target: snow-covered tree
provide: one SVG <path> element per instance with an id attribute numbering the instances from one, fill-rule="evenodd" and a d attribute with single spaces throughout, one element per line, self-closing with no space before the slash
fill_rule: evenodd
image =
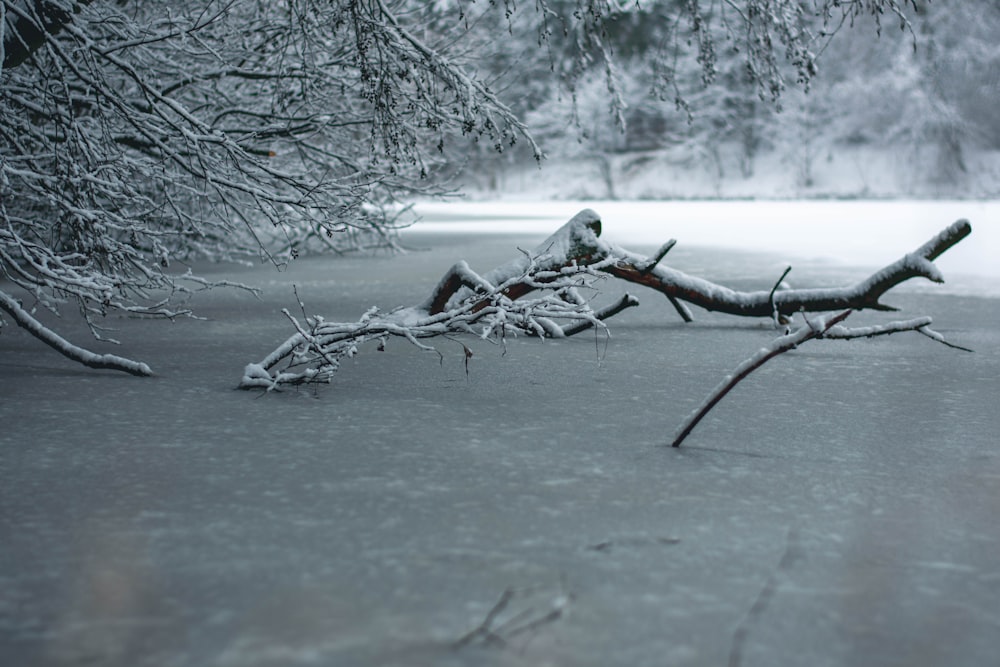
<path id="1" fill-rule="evenodd" d="M 393 204 L 416 193 L 434 194 L 427 147 L 443 143 L 448 133 L 474 135 L 500 148 L 515 141 L 524 128 L 490 90 L 444 53 L 435 34 L 428 40 L 410 28 L 426 18 L 416 2 L 234 2 L 226 0 L 75 3 L 68 0 L 4 0 L 0 5 L 4 68 L 0 74 L 0 275 L 20 290 L 0 292 L 0 307 L 18 323 L 70 356 L 81 355 L 31 315 L 37 305 L 54 311 L 73 302 L 98 336 L 101 317 L 113 310 L 172 318 L 186 311 L 175 300 L 195 277 L 173 270 L 174 263 L 196 257 L 230 260 L 261 256 L 279 264 L 313 243 L 333 250 L 394 243 Z"/>
<path id="2" fill-rule="evenodd" d="M 887 16 L 901 22 L 909 0 L 735 0 L 704 6 L 696 0 L 637 3 L 615 0 L 540 0 L 523 8 L 513 0 L 484 3 L 471 0 L 283 0 L 192 0 L 182 3 L 171 0 L 0 0 L 0 277 L 8 282 L 0 293 L 0 311 L 60 351 L 83 362 L 142 373 L 149 369 L 75 348 L 34 317 L 39 306 L 56 312 L 67 303 L 75 305 L 99 338 L 102 316 L 114 311 L 172 318 L 187 312 L 178 299 L 198 277 L 173 270 L 177 262 L 199 257 L 228 260 L 260 257 L 280 265 L 312 244 L 334 250 L 393 243 L 395 205 L 413 196 L 437 194 L 454 137 L 464 135 L 498 152 L 520 141 L 538 158 L 540 151 L 519 119 L 490 86 L 496 73 L 482 58 L 509 46 L 509 35 L 532 35 L 533 50 L 568 89 L 596 67 L 606 76 L 610 109 L 624 119 L 611 34 L 616 20 L 655 10 L 659 53 L 693 59 L 703 84 L 717 82 L 722 48 L 743 52 L 748 81 L 764 99 L 779 98 L 789 77 L 805 84 L 815 73 L 815 47 L 840 23 L 868 15 L 879 25 Z M 673 69 L 664 67 L 657 88 L 677 90 L 675 103 L 686 104 Z M 509 58 L 492 61 L 492 67 L 512 67 Z"/>
<path id="3" fill-rule="evenodd" d="M 830 139 L 826 114 L 849 119 L 856 113 L 852 104 L 831 97 L 832 82 L 856 80 L 884 69 L 871 44 L 888 42 L 880 47 L 912 52 L 916 35 L 909 19 L 916 15 L 913 3 L 829 2 L 730 2 L 705 4 L 663 0 L 623 4 L 602 13 L 600 6 L 591 13 L 589 40 L 570 29 L 552 32 L 548 52 L 528 48 L 533 32 L 519 38 L 516 24 L 513 35 L 525 45 L 518 52 L 546 63 L 555 51 L 555 72 L 544 90 L 535 93 L 522 114 L 540 144 L 555 156 L 591 159 L 604 176 L 607 196 L 613 196 L 615 179 L 627 176 L 632 160 L 613 156 L 655 152 L 669 160 L 705 170 L 717 178 L 753 175 L 756 157 L 762 152 L 801 146 L 804 134 L 810 147 L 806 155 L 795 155 L 799 182 L 809 182 L 809 155 Z M 571 25 L 580 5 L 575 2 L 549 2 L 552 25 Z M 529 64 L 518 69 L 536 74 L 540 67 Z M 801 93 L 817 86 L 820 91 L 804 98 Z M 486 165 L 498 162 L 495 156 L 486 156 Z M 833 50 L 845 40 L 850 46 Z"/>

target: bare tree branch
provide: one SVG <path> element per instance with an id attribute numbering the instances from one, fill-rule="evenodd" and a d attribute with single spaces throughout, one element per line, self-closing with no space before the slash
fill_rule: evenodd
<path id="1" fill-rule="evenodd" d="M 51 330 L 29 314 L 17 301 L 4 292 L 0 290 L 0 308 L 9 314 L 19 326 L 63 355 L 90 368 L 116 370 L 139 376 L 150 376 L 154 373 L 146 364 L 110 354 L 99 355 L 74 345 Z"/>
<path id="2" fill-rule="evenodd" d="M 851 311 L 846 311 L 829 318 L 822 317 L 801 327 L 797 331 L 778 338 L 769 345 L 761 349 L 754 355 L 740 364 L 712 391 L 708 397 L 681 425 L 671 444 L 672 447 L 679 447 L 695 427 L 719 401 L 752 372 L 774 357 L 795 348 L 803 342 L 822 335 L 824 332 L 850 315 Z"/>
<path id="3" fill-rule="evenodd" d="M 931 260 L 966 236 L 972 228 L 964 220 L 954 224 L 912 253 L 856 285 L 840 288 L 777 291 L 739 292 L 663 266 L 661 261 L 674 242 L 666 244 L 650 259 L 601 240 L 602 222 L 596 212 L 585 208 L 537 247 L 486 273 L 478 274 L 464 260 L 449 268 L 424 302 L 384 313 L 374 308 L 355 323 L 328 323 L 318 317 L 307 318 L 305 326 L 295 322 L 296 333 L 259 362 L 247 365 L 240 387 L 276 389 L 285 384 L 330 381 L 342 358 L 355 355 L 362 343 L 401 337 L 423 349 L 434 349 L 419 340 L 470 333 L 486 340 L 502 340 L 508 333 L 561 339 L 598 326 L 607 331 L 605 320 L 639 303 L 636 298 L 627 294 L 613 304 L 596 310 L 580 294 L 581 288 L 597 293 L 596 282 L 609 275 L 652 288 L 676 300 L 677 309 L 688 322 L 692 315 L 682 301 L 734 315 L 772 317 L 774 312 L 827 311 L 833 303 L 854 309 L 867 308 L 887 309 L 877 299 L 894 285 L 918 275 L 939 282 L 943 279 Z M 792 346 L 825 332 L 807 327 L 783 341 Z M 917 330 L 929 335 L 926 321 L 896 330 Z M 884 328 L 877 335 L 893 332 Z M 783 351 L 775 349 L 767 358 Z"/>
<path id="4" fill-rule="evenodd" d="M 874 337 L 907 331 L 916 331 L 950 347 L 969 352 L 973 350 L 949 343 L 939 334 L 928 329 L 932 321 L 930 317 L 922 317 L 906 321 L 900 321 L 874 326 L 853 329 L 844 327 L 840 323 L 853 312 L 849 310 L 835 315 L 820 317 L 812 321 L 806 319 L 806 324 L 795 331 L 778 338 L 738 365 L 681 424 L 671 444 L 672 447 L 679 447 L 701 420 L 740 382 L 768 361 L 781 354 L 793 350 L 808 340 L 825 338 L 845 340 Z"/>
<path id="5" fill-rule="evenodd" d="M 705 309 L 739 316 L 772 317 L 774 312 L 786 316 L 801 311 L 813 312 L 849 309 L 896 310 L 880 302 L 880 298 L 893 287 L 914 277 L 923 277 L 934 282 L 943 282 L 942 276 L 932 261 L 971 233 L 971 226 L 967 220 L 958 220 L 919 248 L 854 285 L 841 288 L 786 290 L 772 294 L 768 291 L 750 292 L 739 292 L 660 266 L 644 274 L 638 267 L 645 266 L 645 258 L 614 246 L 599 244 L 591 251 L 594 256 L 617 256 L 616 263 L 602 270 L 618 278 L 644 285 L 667 295 Z"/>

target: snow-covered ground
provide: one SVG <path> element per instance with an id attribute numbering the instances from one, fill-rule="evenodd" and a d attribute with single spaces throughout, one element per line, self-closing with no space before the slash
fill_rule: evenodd
<path id="1" fill-rule="evenodd" d="M 614 154 L 594 153 L 566 156 L 555 155 L 538 164 L 530 158 L 510 164 L 487 161 L 467 171 L 462 178 L 463 190 L 475 198 L 535 201 L 607 198 L 623 200 L 714 199 L 852 199 L 994 199 L 1000 196 L 1000 151 L 982 149 L 970 144 L 963 148 L 964 169 L 941 163 L 932 144 L 917 148 L 814 145 L 793 141 L 783 149 L 771 150 L 756 157 L 752 175 L 743 176 L 739 146 L 724 143 L 716 145 L 718 161 L 684 147 L 647 152 Z"/>
<path id="2" fill-rule="evenodd" d="M 778 209 L 755 204 L 643 205 L 562 202 L 523 208 L 421 207 L 427 222 L 406 233 L 407 255 L 298 260 L 287 270 L 204 267 L 215 277 L 257 284 L 263 298 L 226 290 L 196 295 L 194 306 L 208 321 L 116 320 L 122 353 L 149 362 L 158 376 L 146 379 L 80 369 L 11 327 L 0 334 L 0 663 L 14 665 L 231 666 L 344 665 L 725 665 L 991 665 L 1000 651 L 1000 412 L 1000 311 L 995 204 L 888 204 L 876 218 L 810 204 L 782 222 Z M 461 344 L 441 341 L 442 359 L 399 342 L 346 363 L 331 386 L 266 395 L 233 390 L 246 363 L 257 360 L 291 332 L 280 308 L 296 309 L 293 284 L 309 310 L 332 320 L 354 320 L 373 304 L 387 308 L 420 300 L 459 258 L 484 271 L 531 247 L 585 204 L 604 215 L 605 237 L 641 251 L 678 237 L 666 261 L 676 268 L 742 289 L 768 289 L 788 263 L 793 286 L 841 285 L 899 257 L 960 216 L 972 219 L 974 233 L 938 261 L 949 283 L 903 285 L 885 300 L 903 309 L 899 314 L 856 313 L 853 325 L 930 315 L 937 330 L 976 353 L 957 352 L 913 333 L 872 341 L 812 341 L 768 364 L 724 399 L 678 451 L 664 446 L 680 421 L 730 369 L 776 335 L 769 324 L 696 311 L 694 324 L 683 324 L 660 294 L 637 292 L 643 304 L 610 321 L 612 337 L 585 335 L 562 341 L 508 340 L 505 350 L 475 340 L 468 375 Z M 82 343 L 86 335 L 68 321 L 60 330 Z M 607 281 L 609 298 L 626 288 Z"/>

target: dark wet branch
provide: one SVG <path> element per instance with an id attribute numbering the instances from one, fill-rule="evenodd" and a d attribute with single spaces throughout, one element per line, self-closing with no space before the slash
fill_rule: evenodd
<path id="1" fill-rule="evenodd" d="M 868 327 L 848 328 L 840 324 L 853 312 L 849 310 L 832 316 L 820 317 L 813 321 L 806 320 L 806 324 L 795 331 L 778 338 L 738 365 L 710 394 L 706 399 L 682 424 L 671 443 L 671 447 L 679 447 L 696 426 L 735 386 L 768 361 L 781 354 L 795 349 L 804 342 L 814 339 L 834 339 L 845 340 L 861 338 L 870 338 L 908 331 L 918 332 L 949 347 L 968 352 L 972 350 L 948 342 L 938 333 L 928 328 L 932 321 L 929 316 Z"/>

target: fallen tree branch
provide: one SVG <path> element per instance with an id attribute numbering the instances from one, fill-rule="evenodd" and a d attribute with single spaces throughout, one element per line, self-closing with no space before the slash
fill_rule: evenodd
<path id="1" fill-rule="evenodd" d="M 550 236 L 531 253 L 526 253 L 480 276 L 474 274 L 464 261 L 457 263 L 444 276 L 429 298 L 419 307 L 431 314 L 438 314 L 455 305 L 455 301 L 469 297 L 469 290 L 485 293 L 493 292 L 493 285 L 504 283 L 503 295 L 514 301 L 541 287 L 544 281 L 530 279 L 532 273 L 555 273 L 572 267 L 599 264 L 604 257 L 591 256 L 602 230 L 602 224 L 598 215 L 590 209 L 584 209 Z"/>
<path id="2" fill-rule="evenodd" d="M 675 242 L 668 242 L 650 259 L 599 239 L 602 229 L 600 216 L 586 208 L 550 237 L 543 246 L 550 247 L 546 270 L 573 265 L 592 265 L 615 277 L 651 288 L 667 296 L 686 320 L 690 319 L 690 311 L 679 307 L 678 302 L 687 302 L 707 310 L 741 316 L 760 317 L 787 316 L 799 312 L 818 312 L 849 309 L 897 310 L 879 300 L 893 287 L 916 276 L 939 283 L 945 280 L 932 261 L 971 233 L 971 224 L 966 220 L 957 221 L 915 250 L 854 285 L 836 288 L 798 289 L 745 292 L 733 290 L 661 265 L 660 261 Z M 430 312 L 440 312 L 447 307 L 451 298 L 473 285 L 461 278 L 468 267 L 463 262 L 452 268 L 439 285 L 425 306 Z M 497 276 L 507 276 L 525 266 L 523 259 L 517 259 L 482 276 L 488 283 L 493 284 Z M 507 294 L 514 300 L 535 289 L 526 282 L 508 286 Z"/>
<path id="3" fill-rule="evenodd" d="M 950 347 L 971 352 L 971 350 L 946 342 L 941 335 L 928 329 L 932 321 L 930 317 L 923 317 L 905 321 L 892 322 L 888 324 L 852 329 L 840 325 L 853 311 L 847 310 L 835 315 L 821 316 L 805 324 L 795 331 L 775 339 L 752 356 L 739 364 L 680 425 L 671 443 L 671 447 L 679 447 L 697 425 L 737 384 L 774 357 L 794 349 L 806 341 L 823 338 L 844 340 L 880 336 L 906 331 L 915 331 L 924 334 Z"/>
<path id="4" fill-rule="evenodd" d="M 971 233 L 971 224 L 965 220 L 958 220 L 919 248 L 854 285 L 839 288 L 793 289 L 773 293 L 769 291 L 739 292 L 660 265 L 645 272 L 646 260 L 641 256 L 613 245 L 601 243 L 590 249 L 586 256 L 595 258 L 614 257 L 618 261 L 602 270 L 618 278 L 646 286 L 673 298 L 693 304 L 707 310 L 742 316 L 760 317 L 787 316 L 799 312 L 818 312 L 848 309 L 857 310 L 868 309 L 888 311 L 897 309 L 880 302 L 881 297 L 894 286 L 915 277 L 922 277 L 937 283 L 943 282 L 943 277 L 932 261 Z"/>
<path id="5" fill-rule="evenodd" d="M 296 332 L 260 362 L 246 365 L 239 387 L 277 389 L 284 385 L 329 381 L 343 359 L 354 356 L 362 344 L 376 340 L 381 347 L 392 337 L 399 337 L 424 350 L 434 350 L 420 339 L 470 333 L 486 340 L 501 341 L 509 333 L 551 338 L 560 338 L 594 327 L 606 328 L 601 320 L 638 303 L 633 297 L 626 297 L 608 308 L 595 312 L 579 292 L 601 276 L 602 263 L 580 264 L 563 262 L 565 254 L 577 246 L 576 231 L 589 230 L 588 221 L 578 216 L 536 249 L 491 272 L 479 276 L 464 261 L 454 265 L 444 276 L 429 298 L 420 304 L 383 313 L 374 307 L 355 323 L 327 323 L 320 317 L 307 317 L 303 325 L 289 315 Z M 524 299 L 527 293 L 544 290 L 541 295 Z"/>
<path id="6" fill-rule="evenodd" d="M 778 291 L 781 279 L 769 290 L 739 292 L 667 267 L 661 263 L 676 241 L 666 242 L 649 258 L 601 240 L 602 221 L 594 211 L 585 208 L 531 252 L 526 252 L 487 273 L 478 274 L 463 260 L 450 267 L 423 303 L 385 313 L 373 308 L 355 323 L 325 323 L 321 317 L 306 317 L 305 325 L 292 321 L 297 332 L 259 362 L 247 365 L 239 387 L 275 389 L 282 385 L 309 382 L 329 382 L 341 359 L 355 355 L 363 342 L 377 341 L 382 347 L 390 337 L 402 337 L 424 350 L 434 349 L 418 340 L 469 333 L 485 339 L 502 340 L 507 333 L 553 338 L 568 337 L 597 326 L 606 329 L 605 320 L 639 303 L 628 294 L 616 303 L 595 311 L 580 294 L 580 289 L 596 290 L 592 284 L 602 276 L 612 276 L 662 292 L 687 323 L 694 319 L 687 304 L 739 316 L 774 318 L 777 322 L 794 313 L 854 309 L 894 310 L 879 301 L 884 293 L 899 283 L 918 276 L 940 283 L 944 280 L 932 260 L 969 234 L 972 228 L 964 219 L 954 223 L 919 248 L 862 281 L 848 287 Z M 543 293 L 530 299 L 524 298 L 535 292 Z"/>

